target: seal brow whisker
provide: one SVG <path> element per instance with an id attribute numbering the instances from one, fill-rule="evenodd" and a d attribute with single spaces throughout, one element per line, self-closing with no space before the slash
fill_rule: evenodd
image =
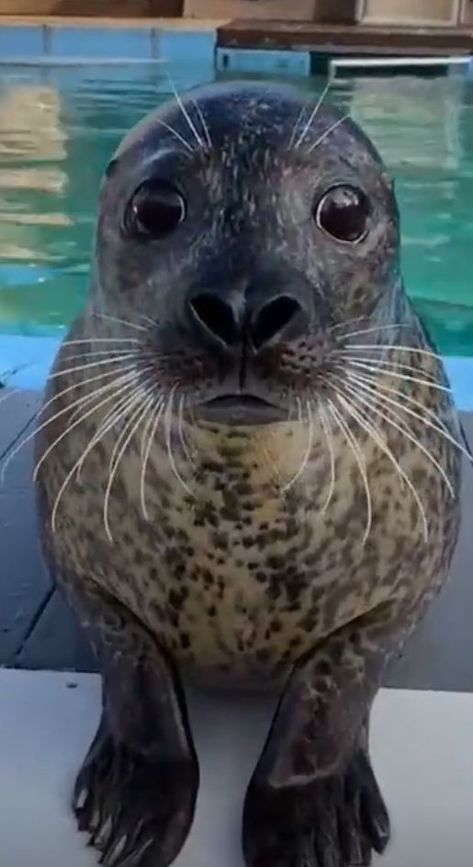
<path id="1" fill-rule="evenodd" d="M 116 398 L 117 390 L 120 386 L 132 385 L 137 376 L 134 372 L 110 384 L 105 388 L 95 390 L 91 395 L 87 395 L 88 399 L 85 405 L 89 404 L 98 396 L 105 391 L 111 392 L 84 413 L 67 426 L 47 448 L 38 461 L 34 470 L 33 479 L 36 480 L 41 466 L 52 451 L 67 435 L 95 412 L 107 403 Z M 49 423 L 53 419 L 48 419 L 45 425 Z M 39 431 L 34 431 L 35 434 Z"/>
<path id="2" fill-rule="evenodd" d="M 113 544 L 113 538 L 110 527 L 109 518 L 109 509 L 110 497 L 115 477 L 119 466 L 125 452 L 133 437 L 138 430 L 141 423 L 145 417 L 151 404 L 155 399 L 155 395 L 149 396 L 149 391 L 143 388 L 139 397 L 140 405 L 128 422 L 126 427 L 127 435 L 124 437 L 119 450 L 116 455 L 116 459 L 113 466 L 110 470 L 104 497 L 103 512 L 104 528 L 109 541 Z M 148 400 L 145 399 L 148 395 Z"/>
<path id="3" fill-rule="evenodd" d="M 282 493 L 286 493 L 293 487 L 304 472 L 310 459 L 312 451 L 314 436 L 314 421 L 310 401 L 306 401 L 305 408 L 307 414 L 308 428 L 307 445 L 299 467 L 297 471 L 288 483 L 281 488 Z M 303 418 L 303 409 L 301 400 L 298 396 L 296 400 L 298 408 L 298 414 L 299 420 L 302 424 Z"/>
<path id="4" fill-rule="evenodd" d="M 363 547 L 365 545 L 370 533 L 372 524 L 372 500 L 365 458 L 357 441 L 356 438 L 350 429 L 346 420 L 334 404 L 333 400 L 328 398 L 328 409 L 335 421 L 342 431 L 353 453 L 361 475 L 365 491 L 367 514 L 365 531 L 362 542 Z M 344 407 L 347 411 L 349 407 Z M 338 391 L 336 396 L 339 397 Z"/>
<path id="5" fill-rule="evenodd" d="M 330 481 L 328 493 L 321 513 L 325 515 L 333 498 L 336 483 L 335 464 L 335 457 L 332 439 L 333 432 L 330 423 L 330 421 L 321 400 L 318 403 L 319 416 L 329 452 L 330 466 Z"/>
<path id="6" fill-rule="evenodd" d="M 411 492 L 417 504 L 421 517 L 423 525 L 425 542 L 428 543 L 429 537 L 429 531 L 425 508 L 414 485 L 401 466 L 389 447 L 384 441 L 382 434 L 378 426 L 363 415 L 363 403 L 358 397 L 355 404 L 362 409 L 356 408 L 350 400 L 338 390 L 337 397 L 339 401 L 378 446 L 382 452 L 386 455 L 396 470 L 400 478 L 407 486 Z"/>
<path id="7" fill-rule="evenodd" d="M 393 369 L 385 370 L 367 363 L 359 361 L 351 361 L 349 366 L 374 373 L 399 379 L 403 381 L 410 382 L 450 394 L 452 390 L 450 386 L 445 386 L 431 380 L 423 379 L 407 374 L 403 374 Z"/>
<path id="8" fill-rule="evenodd" d="M 90 440 L 73 466 L 69 471 L 61 484 L 55 499 L 51 515 L 51 527 L 55 532 L 57 515 L 60 503 L 63 495 L 75 474 L 79 477 L 82 467 L 87 457 L 93 449 L 114 425 L 115 419 L 109 417 L 115 413 L 110 413 L 95 435 Z M 127 391 L 133 387 L 133 383 L 122 387 L 118 392 Z M 129 400 L 129 395 L 127 394 L 122 400 Z M 39 463 L 35 469 L 36 474 L 39 469 Z M 45 459 L 46 453 L 41 460 Z"/>
<path id="9" fill-rule="evenodd" d="M 309 153 L 313 153 L 332 133 L 350 118 L 350 114 L 345 114 L 328 128 L 316 141 L 308 150 Z"/>
<path id="10" fill-rule="evenodd" d="M 406 396 L 401 392 L 381 386 L 376 386 L 376 392 L 379 398 L 386 404 L 391 404 L 422 423 L 426 427 L 435 431 L 468 458 L 471 462 L 472 458 L 468 451 L 446 428 L 439 417 L 422 407 L 421 403 L 410 399 L 422 409 L 423 413 L 427 413 L 433 417 L 434 421 L 430 421 L 422 415 L 384 393 L 380 395 L 380 391 L 384 392 L 387 391 L 399 394 L 405 400 Z M 349 374 L 349 378 L 357 383 L 359 387 L 372 393 L 374 389 L 369 387 L 367 378 L 363 377 L 359 377 L 355 374 Z"/>
<path id="11" fill-rule="evenodd" d="M 0 478 L 0 483 L 3 484 L 5 479 L 5 475 L 9 465 L 23 447 L 33 440 L 41 431 L 68 412 L 77 407 L 87 404 L 97 396 L 105 391 L 113 389 L 115 382 L 113 382 L 95 389 L 90 395 L 90 393 L 81 397 L 64 407 L 52 416 L 44 421 L 29 434 L 21 440 L 9 454 L 3 463 Z M 134 369 L 125 376 L 130 377 L 137 375 Z M 46 405 L 39 412 L 43 412 Z M 126 378 L 122 376 L 122 381 Z M 53 403 L 52 400 L 47 403 Z"/>
<path id="12" fill-rule="evenodd" d="M 294 148 L 299 148 L 303 142 L 318 114 L 330 90 L 332 82 L 329 80 L 324 88 L 301 133 L 293 145 Z M 305 106 L 303 106 L 297 120 L 291 141 L 293 143 L 299 122 L 302 120 L 302 115 L 305 109 Z"/>
<path id="13" fill-rule="evenodd" d="M 184 117 L 188 124 L 190 129 L 194 135 L 200 148 L 204 146 L 204 142 L 201 138 L 191 117 L 170 75 L 168 73 L 168 80 L 177 103 Z"/>
<path id="14" fill-rule="evenodd" d="M 178 481 L 190 496 L 194 497 L 194 493 L 182 477 L 176 464 L 173 452 L 172 443 L 172 423 L 174 396 L 177 388 L 177 384 L 176 383 L 171 389 L 166 405 L 164 416 L 164 421 L 166 445 L 167 453 L 171 469 L 173 473 Z"/>
<path id="15" fill-rule="evenodd" d="M 212 150 L 213 145 L 208 125 L 205 118 L 204 114 L 197 100 L 193 99 L 191 101 L 195 108 L 200 120 L 208 146 Z"/>
<path id="16" fill-rule="evenodd" d="M 149 515 L 146 504 L 146 476 L 152 445 L 154 441 L 159 423 L 162 416 L 165 405 L 165 398 L 161 396 L 157 398 L 155 406 L 155 413 L 152 406 L 150 414 L 151 425 L 148 432 L 148 438 L 142 458 L 142 464 L 140 478 L 140 498 L 143 517 L 147 521 L 149 521 Z"/>
<path id="17" fill-rule="evenodd" d="M 358 387 L 364 390 L 363 399 L 367 407 L 371 409 L 377 415 L 397 430 L 418 448 L 424 454 L 437 470 L 443 479 L 453 499 L 455 495 L 454 488 L 444 469 L 432 454 L 414 434 L 411 428 L 407 427 L 400 414 L 388 407 L 388 411 L 394 418 L 382 411 L 379 407 L 380 403 L 383 399 L 381 395 L 373 395 L 372 390 L 360 385 Z M 359 392 L 345 382 L 344 385 L 344 390 L 353 396 L 361 399 Z M 344 382 L 341 376 L 339 381 Z"/>
<path id="18" fill-rule="evenodd" d="M 175 128 L 168 124 L 162 119 L 156 119 L 156 122 L 176 137 L 185 147 L 190 153 L 194 154 L 195 150 L 190 144 Z"/>

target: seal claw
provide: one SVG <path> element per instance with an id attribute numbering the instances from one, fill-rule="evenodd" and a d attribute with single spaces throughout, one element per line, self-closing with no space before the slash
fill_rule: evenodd
<path id="1" fill-rule="evenodd" d="M 382 854 L 391 838 L 389 816 L 377 783 L 367 754 L 360 749 L 341 773 L 319 779 L 303 785 L 293 785 L 277 788 L 253 779 L 249 787 L 245 804 L 243 824 L 243 846 L 247 867 L 339 867 L 367 867 L 371 865 L 374 852 Z"/>
<path id="2" fill-rule="evenodd" d="M 77 778 L 72 803 L 79 829 L 89 834 L 89 844 L 100 852 L 99 863 L 107 867 L 166 867 L 177 857 L 187 835 L 193 816 L 197 786 L 196 769 L 191 760 L 154 760 L 131 749 L 122 743 L 116 744 L 103 719 L 96 736 Z"/>

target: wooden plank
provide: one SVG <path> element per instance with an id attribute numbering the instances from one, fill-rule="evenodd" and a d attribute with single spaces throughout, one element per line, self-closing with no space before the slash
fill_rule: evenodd
<path id="1" fill-rule="evenodd" d="M 217 45 L 223 48 L 237 48 L 303 50 L 325 53 L 352 53 L 406 55 L 469 54 L 473 52 L 473 28 L 447 28 L 401 27 L 323 25 L 318 23 L 245 20 L 235 20 L 217 28 Z"/>
<path id="2" fill-rule="evenodd" d="M 244 19 L 248 18 L 260 20 L 303 21 L 309 22 L 314 19 L 316 0 L 294 0 L 290 3 L 286 0 L 259 0 L 259 2 L 253 2 L 249 0 L 185 0 L 184 7 L 184 16 L 188 18 L 227 19 Z"/>
<path id="3" fill-rule="evenodd" d="M 99 4 L 96 0 L 0 0 L 0 15 L 48 15 L 71 16 L 92 16 L 100 18 L 109 17 L 136 17 L 140 16 L 177 17 L 182 16 L 183 0 L 100 0 Z"/>

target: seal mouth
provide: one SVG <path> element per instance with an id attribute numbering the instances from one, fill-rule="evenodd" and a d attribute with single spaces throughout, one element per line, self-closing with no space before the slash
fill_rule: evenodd
<path id="1" fill-rule="evenodd" d="M 227 394 L 206 401 L 196 407 L 196 414 L 203 419 L 223 424 L 238 424 L 245 425 L 268 424 L 287 420 L 287 413 L 277 406 L 255 395 L 254 394 Z"/>

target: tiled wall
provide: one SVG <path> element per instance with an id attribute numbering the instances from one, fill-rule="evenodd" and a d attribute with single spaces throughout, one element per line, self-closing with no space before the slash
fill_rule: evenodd
<path id="1" fill-rule="evenodd" d="M 186 60 L 206 63 L 214 60 L 215 40 L 215 29 L 194 31 L 190 23 L 190 31 L 147 26 L 133 28 L 70 26 L 17 26 L 0 27 L 0 63 L 55 61 L 73 62 L 78 59 L 95 59 L 115 61 L 125 59 L 137 62 L 163 59 L 172 62 L 186 56 Z"/>

